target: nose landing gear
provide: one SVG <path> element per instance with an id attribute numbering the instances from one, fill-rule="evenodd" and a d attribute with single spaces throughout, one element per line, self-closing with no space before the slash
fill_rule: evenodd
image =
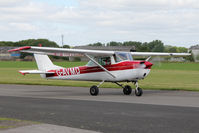
<path id="1" fill-rule="evenodd" d="M 135 91 L 135 95 L 138 96 L 142 96 L 143 92 L 141 88 L 139 87 L 138 82 L 135 82 L 136 87 Z"/>

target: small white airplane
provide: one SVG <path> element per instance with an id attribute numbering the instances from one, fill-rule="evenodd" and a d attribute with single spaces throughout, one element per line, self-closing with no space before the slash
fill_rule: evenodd
<path id="1" fill-rule="evenodd" d="M 10 50 L 8 52 L 21 51 L 19 52 L 33 53 L 39 70 L 29 70 L 19 71 L 22 75 L 29 74 L 40 74 L 42 78 L 51 79 L 71 80 L 94 81 L 100 81 L 99 85 L 95 85 L 91 86 L 90 91 L 90 95 L 94 96 L 98 95 L 100 85 L 105 82 L 111 82 L 116 84 L 123 88 L 123 93 L 126 95 L 131 95 L 132 90 L 131 86 L 127 85 L 124 86 L 118 82 L 131 82 L 135 84 L 135 95 L 140 97 L 143 93 L 142 89 L 138 86 L 138 80 L 144 79 L 149 73 L 153 64 L 148 61 L 153 56 L 188 56 L 192 54 L 188 53 L 169 53 L 147 52 L 122 52 L 110 51 L 92 50 L 74 49 L 60 48 L 42 47 L 26 46 L 18 48 Z M 57 53 L 63 54 L 65 53 L 80 54 L 84 55 L 90 59 L 86 66 L 81 66 L 70 68 L 64 68 L 53 64 L 47 55 L 57 55 Z M 133 56 L 148 56 L 147 60 L 139 61 L 133 60 Z"/>

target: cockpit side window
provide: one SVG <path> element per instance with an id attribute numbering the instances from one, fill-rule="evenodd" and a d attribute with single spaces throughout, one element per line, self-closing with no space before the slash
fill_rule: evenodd
<path id="1" fill-rule="evenodd" d="M 99 63 L 102 65 L 110 65 L 111 64 L 111 60 L 110 57 L 101 57 L 103 58 L 99 58 Z"/>
<path id="2" fill-rule="evenodd" d="M 103 66 L 107 65 L 111 65 L 111 58 L 109 57 L 94 57 L 94 58 L 99 64 Z M 86 66 L 96 66 L 96 64 L 92 61 L 90 60 L 87 64 Z"/>

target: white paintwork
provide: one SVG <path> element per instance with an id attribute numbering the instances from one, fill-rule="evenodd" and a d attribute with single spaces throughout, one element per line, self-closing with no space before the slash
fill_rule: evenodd
<path id="1" fill-rule="evenodd" d="M 59 76 L 55 77 L 50 77 L 47 79 L 52 79 L 69 80 L 75 80 L 92 81 L 107 81 L 111 82 L 128 81 L 136 81 L 140 79 L 143 79 L 149 74 L 150 70 L 151 69 L 130 69 L 126 70 L 121 70 L 115 71 L 111 71 L 112 74 L 116 76 L 116 78 L 111 77 L 110 75 L 105 72 L 98 72 L 82 74 L 74 75 Z M 146 75 L 144 78 L 144 73 L 146 73 Z"/>
<path id="2" fill-rule="evenodd" d="M 62 68 L 62 67 L 54 65 L 47 55 L 34 54 L 35 59 L 39 70 L 44 71 L 46 71 L 54 69 L 58 69 Z"/>

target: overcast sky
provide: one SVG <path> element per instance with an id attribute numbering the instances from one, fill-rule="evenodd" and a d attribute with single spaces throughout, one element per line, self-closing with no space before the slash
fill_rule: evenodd
<path id="1" fill-rule="evenodd" d="M 163 41 L 166 45 L 172 45 L 189 47 L 192 45 L 199 44 L 199 0 L 0 0 L 0 41 L 16 41 L 33 38 L 46 38 L 59 44 L 61 44 L 61 34 L 64 34 L 64 43 L 72 46 L 90 44 L 88 43 L 100 42 L 105 43 L 111 41 L 136 41 L 147 42 L 158 39 Z"/>

